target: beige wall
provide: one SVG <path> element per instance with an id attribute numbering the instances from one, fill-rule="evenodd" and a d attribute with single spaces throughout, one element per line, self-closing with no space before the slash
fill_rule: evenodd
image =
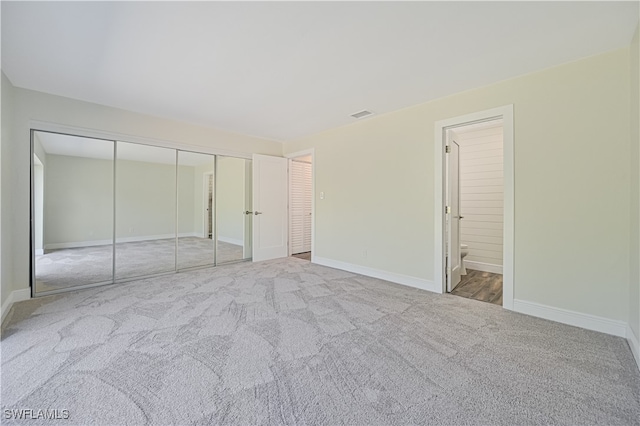
<path id="1" fill-rule="evenodd" d="M 630 220 L 630 267 L 629 324 L 636 338 L 640 340 L 640 209 L 640 67 L 639 62 L 640 54 L 639 31 L 637 27 L 630 49 L 631 64 L 630 68 L 631 100 L 630 104 L 631 130 L 631 153 L 630 157 L 631 177 L 631 190 L 630 195 L 631 201 Z M 636 356 L 640 363 L 640 345 L 636 339 Z"/>
<path id="2" fill-rule="evenodd" d="M 1 110 L 0 163 L 0 282 L 0 304 L 4 305 L 11 292 L 14 288 L 12 248 L 12 212 L 10 208 L 13 204 L 12 184 L 13 180 L 12 154 L 13 140 L 13 87 L 3 72 L 0 72 L 1 81 L 0 86 L 1 94 Z M 24 163 L 24 168 L 28 170 L 28 162 Z"/>
<path id="3" fill-rule="evenodd" d="M 99 244 L 113 240 L 113 161 L 106 160 L 56 155 L 47 155 L 47 163 L 45 183 L 46 202 L 45 207 L 45 248 L 59 248 L 60 243 L 66 246 L 91 243 Z M 118 160 L 116 201 L 117 211 L 117 239 L 157 237 L 175 234 L 175 167 L 171 165 L 124 160 Z M 178 178 L 179 186 L 179 228 L 181 233 L 194 234 L 194 167 L 180 166 Z"/>
<path id="4" fill-rule="evenodd" d="M 226 132 L 211 128 L 136 113 L 100 105 L 18 88 L 14 88 L 12 130 L 8 132 L 3 129 L 11 140 L 11 148 L 5 160 L 3 151 L 2 161 L 12 164 L 11 170 L 7 172 L 6 190 L 2 191 L 3 207 L 6 203 L 12 207 L 5 209 L 10 237 L 3 235 L 2 244 L 10 244 L 11 250 L 7 254 L 3 249 L 2 274 L 7 267 L 6 282 L 11 282 L 5 287 L 15 290 L 29 288 L 29 231 L 30 139 L 29 130 L 34 122 L 42 122 L 114 134 L 121 140 L 137 142 L 136 138 L 142 138 L 178 146 L 184 146 L 193 149 L 198 147 L 227 154 L 248 155 L 252 153 L 260 153 L 270 155 L 281 155 L 282 148 L 280 143 Z M 3 99 L 3 107 L 12 103 L 7 99 Z"/>
<path id="5" fill-rule="evenodd" d="M 515 128 L 515 298 L 616 320 L 627 320 L 628 303 L 629 259 L 629 48 L 615 51 L 369 119 L 285 144 L 286 153 L 314 147 L 316 164 L 316 256 L 357 265 L 429 280 L 434 279 L 434 127 L 436 121 L 514 103 Z M 318 199 L 320 191 L 325 192 L 325 200 Z M 612 217 L 611 206 L 615 206 L 616 218 Z"/>

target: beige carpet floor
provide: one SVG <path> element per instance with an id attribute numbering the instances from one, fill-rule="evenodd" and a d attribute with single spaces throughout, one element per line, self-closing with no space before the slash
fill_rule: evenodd
<path id="1" fill-rule="evenodd" d="M 68 410 L 69 419 L 55 424 L 92 425 L 212 425 L 406 425 L 632 425 L 640 422 L 640 375 L 626 340 L 511 312 L 494 305 L 449 295 L 439 295 L 290 258 L 268 262 L 233 264 L 63 294 L 17 303 L 1 336 L 1 404 L 3 410 L 40 409 Z M 54 424 L 37 420 L 14 421 L 3 417 L 3 424 Z"/>

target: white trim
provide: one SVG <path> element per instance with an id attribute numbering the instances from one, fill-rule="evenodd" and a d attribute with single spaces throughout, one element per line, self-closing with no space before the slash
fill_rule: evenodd
<path id="1" fill-rule="evenodd" d="M 44 249 L 35 249 L 35 255 L 43 255 L 44 253 Z"/>
<path id="2" fill-rule="evenodd" d="M 243 246 L 243 240 L 239 239 L 223 237 L 223 236 L 218 235 L 218 236 L 217 240 L 223 242 L 240 246 Z"/>
<path id="3" fill-rule="evenodd" d="M 44 131 L 105 140 L 114 141 L 127 142 L 192 152 L 225 156 L 229 156 L 247 159 L 252 159 L 252 154 L 222 149 L 214 148 L 208 146 L 194 145 L 171 141 L 146 137 L 142 137 L 110 131 L 72 126 L 36 120 L 29 120 L 30 129 L 37 131 Z"/>
<path id="4" fill-rule="evenodd" d="M 626 336 L 627 340 L 639 369 L 640 369 L 640 339 L 636 336 L 631 327 L 627 323 L 627 329 Z"/>
<path id="5" fill-rule="evenodd" d="M 290 153 L 284 155 L 285 158 L 291 159 L 309 155 L 311 156 L 312 178 L 312 210 L 311 233 L 311 261 L 315 262 L 315 237 L 316 199 L 316 177 L 315 152 L 315 148 L 308 149 Z M 291 237 L 289 232 L 288 239 L 288 253 L 291 257 L 291 245 L 290 243 Z M 289 199 L 289 206 L 291 204 Z"/>
<path id="6" fill-rule="evenodd" d="M 405 275 L 376 269 L 325 258 L 314 256 L 313 263 L 358 274 L 375 278 L 381 279 L 395 283 L 411 287 L 429 291 L 439 293 L 439 288 L 434 282 L 424 279 Z"/>
<path id="7" fill-rule="evenodd" d="M 549 320 L 582 328 L 600 332 L 620 337 L 627 337 L 627 323 L 622 321 L 613 320 L 588 314 L 582 313 L 526 301 L 516 299 L 513 302 L 513 311 Z"/>
<path id="8" fill-rule="evenodd" d="M 466 269 L 476 270 L 478 271 L 494 273 L 499 274 L 503 274 L 503 269 L 502 265 L 498 265 L 480 262 L 471 261 L 463 260 Z"/>
<path id="9" fill-rule="evenodd" d="M 10 311 L 14 303 L 31 299 L 31 291 L 28 287 L 27 289 L 13 290 L 9 295 L 9 296 L 5 302 L 1 307 L 1 316 L 0 323 L 3 323 L 5 319 Z"/>
<path id="10" fill-rule="evenodd" d="M 48 250 L 56 249 L 75 248 L 110 245 L 112 244 L 112 239 L 107 240 L 98 240 L 79 242 L 55 243 L 45 244 L 45 249 Z M 175 239 L 175 234 L 159 234 L 161 235 L 156 235 L 133 237 L 118 237 L 116 241 L 118 243 L 136 242 L 166 239 Z M 177 236 L 179 237 L 195 237 L 202 238 L 198 233 L 192 232 L 190 233 L 182 233 Z"/>
<path id="11" fill-rule="evenodd" d="M 503 305 L 505 309 L 513 310 L 514 302 L 514 158 L 514 111 L 513 104 L 435 122 L 434 145 L 434 237 L 434 280 L 438 293 L 446 292 L 444 238 L 445 222 L 444 210 L 445 190 L 444 146 L 446 142 L 445 129 L 472 123 L 503 118 L 504 192 L 503 273 Z"/>

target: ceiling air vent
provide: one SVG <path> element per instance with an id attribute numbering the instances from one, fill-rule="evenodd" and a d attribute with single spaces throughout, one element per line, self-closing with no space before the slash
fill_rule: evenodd
<path id="1" fill-rule="evenodd" d="M 372 114 L 372 112 L 365 110 L 352 114 L 351 115 L 351 116 L 357 119 L 362 118 L 368 116 Z"/>

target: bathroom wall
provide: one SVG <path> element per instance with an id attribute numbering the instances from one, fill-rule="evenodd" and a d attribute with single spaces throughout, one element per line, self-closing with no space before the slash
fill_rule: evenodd
<path id="1" fill-rule="evenodd" d="M 464 217 L 461 221 L 460 243 L 469 245 L 469 253 L 465 259 L 465 267 L 472 269 L 502 274 L 503 252 L 503 140 L 502 125 L 498 124 L 492 127 L 468 131 L 461 129 L 456 132 L 454 137 L 460 146 L 460 213 Z"/>

